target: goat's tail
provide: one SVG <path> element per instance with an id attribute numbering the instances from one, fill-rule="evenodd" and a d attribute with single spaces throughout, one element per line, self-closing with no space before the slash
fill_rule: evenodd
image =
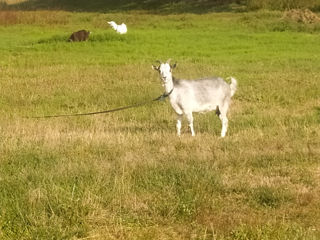
<path id="1" fill-rule="evenodd" d="M 231 77 L 230 76 L 231 82 L 230 86 L 231 92 L 231 97 L 234 95 L 237 89 L 237 80 L 235 78 Z"/>

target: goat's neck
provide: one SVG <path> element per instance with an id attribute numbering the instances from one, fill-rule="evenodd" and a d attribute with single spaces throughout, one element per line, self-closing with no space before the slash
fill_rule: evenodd
<path id="1" fill-rule="evenodd" d="M 168 78 L 166 83 L 164 83 L 165 92 L 167 93 L 171 92 L 174 87 L 173 81 L 173 77 L 169 78 Z"/>

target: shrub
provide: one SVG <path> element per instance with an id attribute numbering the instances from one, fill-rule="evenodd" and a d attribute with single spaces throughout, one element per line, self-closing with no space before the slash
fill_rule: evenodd
<path id="1" fill-rule="evenodd" d="M 315 9 L 320 7 L 320 4 L 318 0 L 258 0 L 260 1 L 254 0 L 245 0 L 247 8 L 251 10 L 264 9 L 278 10 L 299 9 L 304 9 L 306 8 L 311 9 Z"/>

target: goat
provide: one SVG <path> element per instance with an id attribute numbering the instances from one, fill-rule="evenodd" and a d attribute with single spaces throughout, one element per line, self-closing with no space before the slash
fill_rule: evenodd
<path id="1" fill-rule="evenodd" d="M 83 30 L 82 30 L 72 33 L 68 40 L 70 42 L 87 41 L 89 38 L 89 36 L 91 32 L 89 31 Z"/>
<path id="2" fill-rule="evenodd" d="M 109 21 L 108 23 L 114 30 L 120 34 L 126 34 L 127 32 L 127 26 L 123 23 L 120 25 L 117 24 L 113 21 Z"/>
<path id="3" fill-rule="evenodd" d="M 170 66 L 170 58 L 166 63 L 162 63 L 158 66 L 151 65 L 153 69 L 159 72 L 163 85 L 165 89 L 165 93 L 169 94 L 169 98 L 171 105 L 177 114 L 177 121 L 176 125 L 177 131 L 177 135 L 180 136 L 181 130 L 181 125 L 183 114 L 185 114 L 187 118 L 192 136 L 195 136 L 193 125 L 193 112 L 199 112 L 201 113 L 215 110 L 222 123 L 221 137 L 225 137 L 228 126 L 227 112 L 231 101 L 231 98 L 237 90 L 237 80 L 231 76 L 231 85 L 227 84 L 223 79 L 219 77 L 199 79 L 197 80 L 179 80 L 174 78 L 172 74 L 172 69 L 176 68 L 176 64 Z"/>

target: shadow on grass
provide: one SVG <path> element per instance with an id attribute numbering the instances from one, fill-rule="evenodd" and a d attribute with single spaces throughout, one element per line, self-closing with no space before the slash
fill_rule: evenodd
<path id="1" fill-rule="evenodd" d="M 49 38 L 46 38 L 38 40 L 36 43 L 39 44 L 46 44 L 53 43 L 64 42 L 68 42 L 69 35 L 55 35 Z"/>
<path id="2" fill-rule="evenodd" d="M 160 1 L 156 0 L 138 0 L 134 1 L 124 0 L 97 0 L 93 1 L 83 0 L 21 0 L 14 4 L 0 3 L 0 9 L 7 10 L 60 10 L 84 12 L 112 12 L 134 10 L 145 10 L 157 14 L 184 13 L 192 13 L 199 14 L 211 12 L 230 11 L 237 11 L 241 9 L 242 0 L 164 0 Z"/>
<path id="3" fill-rule="evenodd" d="M 316 118 L 317 120 L 320 124 L 320 106 L 316 107 L 315 106 Z"/>

